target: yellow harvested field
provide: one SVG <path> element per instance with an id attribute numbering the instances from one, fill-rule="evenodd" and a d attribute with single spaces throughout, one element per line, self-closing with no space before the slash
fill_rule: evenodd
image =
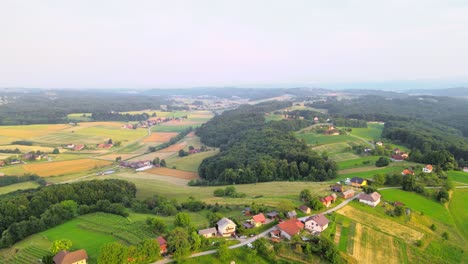
<path id="1" fill-rule="evenodd" d="M 214 116 L 211 112 L 207 112 L 209 113 L 203 113 L 191 114 L 187 117 L 192 118 L 210 118 Z"/>
<path id="2" fill-rule="evenodd" d="M 30 164 L 23 165 L 24 170 L 30 173 L 34 173 L 40 176 L 46 177 L 66 174 L 80 172 L 93 169 L 96 167 L 101 167 L 106 166 L 111 164 L 112 162 L 102 160 L 90 159 L 80 159 L 76 160 L 72 160 L 53 162 L 46 162 L 42 163 Z"/>
<path id="3" fill-rule="evenodd" d="M 353 246 L 352 257 L 356 259 L 358 263 L 382 263 L 397 264 L 402 263 L 400 248 L 397 245 L 393 237 L 374 230 L 371 228 L 364 226 L 359 223 L 356 223 L 356 227 Z"/>
<path id="4" fill-rule="evenodd" d="M 396 237 L 403 239 L 405 241 L 409 241 L 414 242 L 421 239 L 425 235 L 420 232 L 408 227 L 390 220 L 387 220 L 359 210 L 352 207 L 348 205 L 337 211 L 337 213 L 341 214 L 353 220 L 362 224 L 367 225 L 375 229 Z"/>
<path id="5" fill-rule="evenodd" d="M 38 146 L 34 146 L 16 145 L 3 145 L 5 146 L 0 146 L 0 149 L 4 149 L 13 150 L 17 148 L 22 152 L 38 151 L 37 150 L 44 152 L 52 152 L 53 150 L 53 148 L 49 147 Z M 65 149 L 61 149 L 60 151 L 61 153 L 67 151 L 69 151 Z M 12 154 L 10 155 L 15 155 L 13 154 Z"/>
<path id="6" fill-rule="evenodd" d="M 184 149 L 184 148 L 187 144 L 186 142 L 182 142 L 182 143 L 175 144 L 168 147 L 164 149 L 158 151 L 159 153 L 170 152 L 177 152 L 182 149 Z"/>
<path id="7" fill-rule="evenodd" d="M 150 136 L 145 138 L 143 141 L 144 142 L 160 142 L 164 143 L 167 142 L 173 137 L 177 136 L 179 134 L 176 132 L 153 132 Z"/>
<path id="8" fill-rule="evenodd" d="M 149 170 L 145 171 L 148 173 L 165 176 L 174 177 L 189 180 L 196 179 L 200 178 L 199 177 L 197 173 L 179 170 L 161 167 L 162 168 L 153 168 Z"/>
<path id="9" fill-rule="evenodd" d="M 71 127 L 70 125 L 60 124 L 54 125 L 35 125 L 13 126 L 4 126 L 0 127 L 0 137 L 8 137 L 25 139 L 29 139 L 33 137 L 36 137 L 44 135 L 57 131 L 64 130 Z"/>
<path id="10" fill-rule="evenodd" d="M 126 160 L 138 155 L 139 154 L 107 154 L 109 155 L 98 156 L 94 158 L 100 159 L 112 161 L 116 161 L 114 160 L 118 157 L 121 157 L 122 160 Z"/>

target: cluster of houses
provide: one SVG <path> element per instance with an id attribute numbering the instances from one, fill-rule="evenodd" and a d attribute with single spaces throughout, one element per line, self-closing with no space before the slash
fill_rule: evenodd
<path id="1" fill-rule="evenodd" d="M 407 159 L 408 159 L 409 155 L 405 152 L 399 149 L 400 148 L 395 148 L 391 156 L 391 160 L 395 162 L 401 162 Z"/>
<path id="2" fill-rule="evenodd" d="M 150 119 L 143 121 L 138 122 L 140 123 L 131 124 L 129 123 L 122 126 L 123 129 L 131 129 L 144 128 L 148 128 L 157 125 L 161 123 L 170 121 L 174 120 L 177 121 L 181 121 L 187 118 L 187 116 L 183 117 L 175 117 L 177 118 L 171 117 L 156 117 L 148 118 Z"/>
<path id="3" fill-rule="evenodd" d="M 133 161 L 135 162 L 127 161 L 122 161 L 118 164 L 122 167 L 135 169 L 137 171 L 143 171 L 148 169 L 153 168 L 151 161 L 147 160 L 143 161 Z"/>
<path id="4" fill-rule="evenodd" d="M 78 144 L 76 145 L 72 143 L 68 144 L 64 147 L 66 148 L 74 151 L 79 151 L 84 149 L 85 147 L 86 146 L 82 144 Z"/>
<path id="5" fill-rule="evenodd" d="M 47 153 L 42 153 L 30 152 L 23 155 L 22 158 L 28 160 L 47 160 L 49 158 Z"/>

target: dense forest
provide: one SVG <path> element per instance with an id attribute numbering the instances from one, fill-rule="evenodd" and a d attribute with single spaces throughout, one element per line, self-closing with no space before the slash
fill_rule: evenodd
<path id="1" fill-rule="evenodd" d="M 422 96 L 391 99 L 375 96 L 365 96 L 360 98 L 351 100 L 330 100 L 326 102 L 317 102 L 313 106 L 317 108 L 323 108 L 328 109 L 330 114 L 341 117 L 361 119 L 369 121 L 384 121 L 385 124 L 382 136 L 395 142 L 405 145 L 414 150 L 420 151 L 424 155 L 432 151 L 449 151 L 462 166 L 468 159 L 468 104 L 467 100 L 454 98 Z M 420 159 L 419 161 L 430 163 L 429 160 Z"/>
<path id="2" fill-rule="evenodd" d="M 73 113 L 106 113 L 150 109 L 160 109 L 160 105 L 169 103 L 161 97 L 154 97 L 135 94 L 125 94 L 108 91 L 99 91 L 95 92 L 87 91 L 58 91 L 50 92 L 38 90 L 37 91 L 10 93 L 1 93 L 0 97 L 2 104 L 0 104 L 0 125 L 20 125 L 50 123 L 50 124 L 67 122 L 67 115 Z"/>
<path id="3" fill-rule="evenodd" d="M 277 103 L 268 103 L 252 106 L 243 106 L 235 110 L 228 111 L 214 118 L 196 131 L 202 142 L 208 145 L 222 148 L 220 153 L 215 156 L 205 159 L 200 166 L 199 173 L 202 180 L 198 184 L 225 184 L 262 182 L 278 180 L 298 180 L 321 181 L 336 177 L 336 164 L 332 161 L 325 160 L 312 150 L 302 141 L 295 137 L 292 132 L 310 125 L 310 121 L 300 120 L 279 121 L 265 122 L 264 113 L 285 106 Z"/>
<path id="4" fill-rule="evenodd" d="M 126 215 L 124 205 L 130 206 L 131 201 L 135 196 L 136 192 L 136 188 L 134 184 L 125 181 L 117 180 L 108 180 L 96 181 L 86 181 L 70 184 L 64 184 L 19 191 L 0 196 L 0 248 L 7 247 L 24 238 L 30 235 L 60 224 L 74 217 L 79 214 L 84 214 L 99 211 L 123 215 Z"/>

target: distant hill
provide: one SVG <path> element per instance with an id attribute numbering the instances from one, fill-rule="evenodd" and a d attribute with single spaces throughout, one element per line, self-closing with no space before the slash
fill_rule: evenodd
<path id="1" fill-rule="evenodd" d="M 428 95 L 439 96 L 460 97 L 464 97 L 468 98 L 468 87 L 461 87 L 457 88 L 437 89 L 422 89 L 408 90 L 407 93 L 413 95 Z"/>

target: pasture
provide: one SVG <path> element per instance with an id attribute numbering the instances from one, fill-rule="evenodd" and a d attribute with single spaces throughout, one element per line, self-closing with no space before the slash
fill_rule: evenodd
<path id="1" fill-rule="evenodd" d="M 468 184 L 468 172 L 458 171 L 448 171 L 447 174 L 450 180 L 461 183 Z"/>
<path id="2" fill-rule="evenodd" d="M 452 217 L 458 229 L 465 239 L 465 241 L 468 241 L 468 212 L 466 204 L 468 200 L 468 189 L 455 189 L 453 192 L 452 198 L 449 204 L 449 210 Z"/>
<path id="3" fill-rule="evenodd" d="M 60 124 L 56 124 L 52 125 L 32 125 L 10 126 L 2 126 L 0 130 L 0 137 L 6 137 L 20 139 L 24 139 L 28 140 L 32 138 L 41 136 L 46 135 L 50 133 L 66 129 L 71 127 L 70 125 Z"/>
<path id="4" fill-rule="evenodd" d="M 389 189 L 378 191 L 383 195 L 383 199 L 387 201 L 399 201 L 404 203 L 406 207 L 408 207 L 416 211 L 422 212 L 426 215 L 438 221 L 451 225 L 453 224 L 449 213 L 447 209 L 441 204 L 431 199 L 415 193 L 413 192 L 407 192 L 400 189 Z"/>
<path id="5" fill-rule="evenodd" d="M 355 159 L 347 160 L 337 161 L 338 168 L 341 170 L 350 169 L 350 168 L 367 167 L 370 165 L 374 165 L 375 163 L 379 158 L 379 156 L 366 156 L 368 157 L 363 157 Z"/>
<path id="6" fill-rule="evenodd" d="M 370 167 L 364 167 L 347 169 L 338 171 L 338 177 L 332 180 L 340 180 L 348 178 L 357 177 L 367 178 L 371 178 L 376 174 L 398 173 L 402 171 L 402 170 L 407 167 L 403 166 L 393 166 L 381 167 L 381 168 L 373 166 L 368 166 Z"/>
<path id="7" fill-rule="evenodd" d="M 45 152 L 49 153 L 53 151 L 53 148 L 49 147 L 39 146 L 32 145 L 34 146 L 16 145 L 2 145 L 0 148 L 1 149 L 13 150 L 18 149 L 23 153 L 25 153 L 33 151 L 38 151 Z M 9 153 L 9 155 L 15 155 L 17 154 Z M 67 150 L 61 150 L 61 152 L 65 151 Z"/>
<path id="8" fill-rule="evenodd" d="M 366 128 L 352 128 L 351 134 L 361 138 L 363 138 L 370 141 L 374 141 L 380 139 L 384 126 L 383 124 L 377 123 L 367 123 L 368 127 Z"/>
<path id="9" fill-rule="evenodd" d="M 149 142 L 154 142 L 163 143 L 167 142 L 172 138 L 178 135 L 178 133 L 172 132 L 156 132 L 154 133 L 153 133 L 149 136 L 145 138 L 144 138 L 142 142 L 148 143 Z"/>
<path id="10" fill-rule="evenodd" d="M 361 142 L 361 140 L 352 136 L 348 135 L 326 135 L 314 133 L 308 133 L 304 134 L 300 133 L 296 133 L 296 136 L 301 139 L 304 139 L 306 143 L 310 145 L 317 146 L 325 144 L 339 143 L 344 142 Z"/>
<path id="11" fill-rule="evenodd" d="M 190 127 L 194 128 L 200 126 L 201 124 L 200 122 L 199 124 L 193 125 L 179 125 L 177 126 L 160 124 L 152 127 L 152 131 L 157 132 L 176 132 L 178 133 L 183 131 L 189 128 Z"/>
<path id="12" fill-rule="evenodd" d="M 97 168 L 106 166 L 111 164 L 111 162 L 102 160 L 90 159 L 78 159 L 74 160 L 51 162 L 46 162 L 31 164 L 26 164 L 22 166 L 26 172 L 36 174 L 43 177 L 55 176 L 91 170 Z"/>
<path id="13" fill-rule="evenodd" d="M 194 172 L 198 172 L 198 168 L 202 161 L 207 158 L 215 155 L 220 151 L 216 150 L 212 150 L 214 151 L 210 151 L 193 154 L 183 157 L 179 157 L 178 155 L 174 155 L 169 158 L 166 160 L 167 164 L 167 167 L 171 167 L 175 166 L 176 168 L 181 170 Z"/>

